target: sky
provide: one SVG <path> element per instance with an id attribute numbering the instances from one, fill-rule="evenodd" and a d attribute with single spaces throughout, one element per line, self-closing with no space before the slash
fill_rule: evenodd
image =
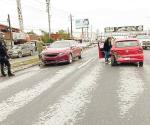
<path id="1" fill-rule="evenodd" d="M 55 32 L 61 29 L 63 29 L 67 31 L 70 26 L 70 22 L 69 15 L 72 14 L 73 16 L 73 28 L 74 32 L 76 32 L 81 31 L 76 29 L 75 24 L 75 20 L 77 19 L 81 19 L 88 18 L 90 22 L 90 27 L 92 27 L 93 31 L 98 31 L 103 32 L 105 27 L 122 26 L 143 25 L 144 25 L 144 29 L 146 30 L 150 29 L 150 1 L 148 0 L 51 0 L 51 24 L 52 32 Z M 33 30 L 37 32 L 41 29 L 47 31 L 48 31 L 48 20 L 46 10 L 46 0 L 21 0 L 23 17 L 24 25 L 24 30 L 29 31 Z M 13 27 L 19 27 L 16 0 L 0 0 L 0 23 L 5 24 L 7 24 L 7 15 L 10 14 L 11 19 L 11 23 Z"/>

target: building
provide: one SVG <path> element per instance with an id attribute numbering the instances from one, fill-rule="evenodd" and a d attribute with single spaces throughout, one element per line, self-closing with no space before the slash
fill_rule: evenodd
<path id="1" fill-rule="evenodd" d="M 0 24 L 0 31 L 3 35 L 7 46 L 11 46 L 11 35 L 13 34 L 10 34 L 10 31 L 8 26 L 3 24 Z M 18 33 L 21 31 L 17 28 L 12 28 L 12 32 L 15 33 L 13 32 Z"/>

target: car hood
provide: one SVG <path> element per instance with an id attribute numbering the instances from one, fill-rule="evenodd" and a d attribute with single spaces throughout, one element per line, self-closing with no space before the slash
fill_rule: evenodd
<path id="1" fill-rule="evenodd" d="M 67 48 L 49 48 L 45 49 L 42 53 L 62 53 L 67 52 L 71 49 Z"/>

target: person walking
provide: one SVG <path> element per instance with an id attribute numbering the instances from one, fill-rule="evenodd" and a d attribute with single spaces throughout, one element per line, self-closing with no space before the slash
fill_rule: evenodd
<path id="1" fill-rule="evenodd" d="M 105 62 L 108 63 L 109 62 L 110 52 L 110 51 L 112 47 L 111 40 L 113 39 L 110 37 L 108 37 L 105 42 L 104 44 L 104 48 L 103 48 L 105 55 Z"/>
<path id="2" fill-rule="evenodd" d="M 7 50 L 4 44 L 3 45 L 3 41 L 1 37 L 0 39 L 0 58 L 1 72 L 2 76 L 5 77 L 6 75 L 4 71 L 4 67 L 7 66 L 8 73 L 8 77 L 9 75 L 10 77 L 15 75 L 11 72 L 11 65 L 9 61 L 9 57 L 7 53 Z"/>
<path id="3" fill-rule="evenodd" d="M 43 47 L 44 45 L 43 40 L 42 42 L 40 38 L 36 43 L 36 47 L 38 52 L 39 60 L 41 57 L 41 52 L 43 51 Z"/>

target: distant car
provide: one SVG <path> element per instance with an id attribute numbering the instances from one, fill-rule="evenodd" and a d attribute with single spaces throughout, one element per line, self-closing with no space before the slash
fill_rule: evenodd
<path id="1" fill-rule="evenodd" d="M 150 47 L 150 37 L 146 35 L 141 35 L 136 37 L 138 38 L 136 39 L 140 39 L 142 47 L 144 48 L 142 49 L 149 49 Z"/>
<path id="2" fill-rule="evenodd" d="M 125 39 L 119 40 L 120 39 L 116 40 L 111 50 L 111 64 L 112 66 L 116 65 L 120 63 L 137 63 L 140 65 L 138 66 L 143 66 L 144 57 L 143 50 L 143 49 L 141 45 L 139 40 L 135 39 Z"/>
<path id="3" fill-rule="evenodd" d="M 12 49 L 8 51 L 8 54 L 11 58 L 18 57 L 20 58 L 24 56 L 30 56 L 28 55 L 32 56 L 34 52 L 34 48 L 31 44 L 27 43 L 25 44 L 14 45 Z"/>
<path id="4" fill-rule="evenodd" d="M 78 57 L 80 60 L 82 56 L 81 55 L 82 51 L 80 47 L 78 45 L 76 41 L 72 40 L 64 40 L 62 41 L 57 41 L 53 43 L 41 53 L 41 59 L 44 65 L 48 64 L 57 63 L 72 63 L 74 58 Z"/>

